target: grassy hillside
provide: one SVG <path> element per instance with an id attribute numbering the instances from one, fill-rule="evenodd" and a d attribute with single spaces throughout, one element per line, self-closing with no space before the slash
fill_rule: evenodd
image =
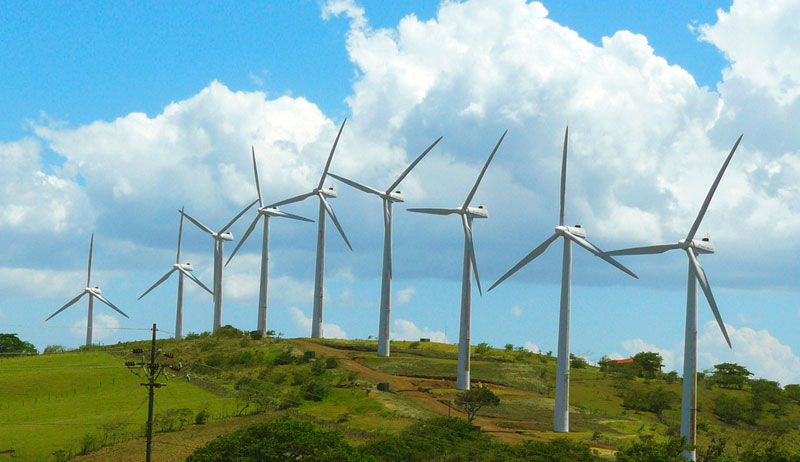
<path id="1" fill-rule="evenodd" d="M 287 413 L 344 431 L 349 440 L 356 444 L 397 433 L 424 418 L 446 415 L 465 416 L 451 404 L 455 396 L 456 346 L 424 342 L 392 342 L 392 358 L 376 357 L 376 342 L 356 340 L 256 339 L 229 329 L 219 335 L 159 341 L 158 347 L 175 355 L 174 362 L 183 365 L 166 387 L 156 392 L 156 411 L 163 413 L 169 409 L 188 408 L 195 412 L 209 405 L 214 418 L 234 417 L 181 431 L 157 435 L 164 460 L 178 460 L 221 432 L 228 432 L 264 416 Z M 146 414 L 145 389 L 137 384 L 141 380 L 119 365 L 126 359 L 119 354 L 146 345 L 145 341 L 106 348 L 107 352 L 74 353 L 0 360 L 0 451 L 13 447 L 22 460 L 56 460 L 50 454 L 57 448 L 77 449 L 86 433 L 100 434 L 111 422 L 126 426 L 128 433 L 119 432 L 117 438 L 131 441 L 76 460 L 132 460 L 131 448 L 142 448 L 141 431 Z M 571 431 L 567 437 L 608 455 L 641 435 L 653 435 L 658 441 L 678 432 L 681 380 L 626 378 L 589 367 L 571 370 Z M 472 380 L 485 383 L 501 398 L 501 405 L 481 411 L 475 421 L 485 432 L 507 442 L 554 439 L 565 435 L 551 433 L 554 390 L 555 358 L 526 352 L 483 348 L 473 352 Z M 752 422 L 725 423 L 714 411 L 721 402 L 751 403 L 753 394 L 748 385 L 742 391 L 710 387 L 701 382 L 698 397 L 698 438 L 701 448 L 722 437 L 729 442 L 728 450 L 745 447 L 766 436 L 782 436 L 785 445 L 796 450 L 800 444 L 800 405 L 788 399 L 779 406 L 766 401 Z M 632 398 L 657 392 L 665 396 L 669 407 L 659 414 L 630 408 Z M 389 392 L 376 390 L 378 383 L 389 383 Z"/>
<path id="2" fill-rule="evenodd" d="M 59 449 L 79 451 L 83 439 L 98 437 L 105 432 L 109 438 L 127 439 L 141 430 L 147 414 L 146 389 L 139 384 L 142 380 L 124 367 L 122 358 L 106 352 L 95 351 L 0 359 L 0 452 L 14 450 L 14 456 L 21 460 L 42 461 L 54 459 L 52 453 Z M 165 398 L 159 404 L 158 411 L 163 412 L 172 409 L 188 408 L 195 412 L 208 404 L 211 414 L 223 414 L 232 404 L 231 398 L 223 398 L 187 382 L 176 380 L 158 392 Z"/>

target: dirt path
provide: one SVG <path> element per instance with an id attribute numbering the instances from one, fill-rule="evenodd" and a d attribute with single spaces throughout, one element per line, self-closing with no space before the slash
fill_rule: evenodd
<path id="1" fill-rule="evenodd" d="M 356 373 L 362 378 L 377 384 L 383 382 L 389 383 L 392 391 L 412 398 L 416 401 L 425 409 L 442 416 L 451 415 L 466 418 L 466 414 L 459 411 L 454 407 L 449 408 L 447 404 L 443 403 L 428 393 L 419 390 L 420 385 L 430 382 L 436 382 L 438 386 L 444 381 L 455 389 L 455 384 L 452 380 L 440 379 L 424 379 L 390 374 L 375 370 L 363 364 L 354 358 L 359 352 L 337 349 L 304 339 L 293 339 L 289 341 L 303 351 L 314 351 L 315 354 L 338 358 L 345 368 Z M 474 421 L 484 431 L 495 435 L 507 442 L 518 442 L 534 438 L 518 433 L 507 424 L 508 420 L 477 416 Z M 506 388 L 497 386 L 491 388 Z"/>

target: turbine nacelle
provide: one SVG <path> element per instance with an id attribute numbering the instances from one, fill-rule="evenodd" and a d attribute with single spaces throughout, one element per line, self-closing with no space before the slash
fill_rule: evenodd
<path id="1" fill-rule="evenodd" d="M 90 287 L 85 289 L 86 292 L 92 295 L 101 295 L 102 293 L 101 288 L 97 286 L 93 287 Z"/>
<path id="2" fill-rule="evenodd" d="M 678 241 L 678 246 L 682 249 L 687 249 L 692 248 L 698 254 L 711 254 L 715 253 L 715 247 L 710 237 L 704 237 L 700 239 L 693 239 L 690 243 L 685 240 Z"/>
<path id="3" fill-rule="evenodd" d="M 233 234 L 230 232 L 225 232 L 223 233 L 216 233 L 213 235 L 215 239 L 225 241 L 233 241 L 234 239 Z"/>
<path id="4" fill-rule="evenodd" d="M 315 194 L 319 193 L 326 197 L 331 198 L 335 198 L 338 196 L 337 192 L 333 186 L 330 187 L 326 189 L 324 188 L 318 188 L 313 191 Z"/>
<path id="5" fill-rule="evenodd" d="M 480 205 L 477 207 L 466 207 L 463 213 L 472 218 L 488 218 L 489 216 L 488 209 L 484 205 Z"/>
<path id="6" fill-rule="evenodd" d="M 570 226 L 560 225 L 555 227 L 555 231 L 557 235 L 562 236 L 565 234 L 565 231 L 575 236 L 582 238 L 586 238 L 587 235 L 585 230 L 579 223 L 574 226 Z"/>
<path id="7" fill-rule="evenodd" d="M 193 271 L 193 267 L 191 263 L 190 262 L 186 262 L 182 264 L 177 263 L 173 265 L 174 268 L 179 269 L 183 269 L 184 271 L 191 272 Z"/>
<path id="8" fill-rule="evenodd" d="M 384 194 L 383 197 L 388 200 L 392 202 L 404 202 L 404 199 L 402 194 L 400 190 L 396 190 L 387 194 Z"/>

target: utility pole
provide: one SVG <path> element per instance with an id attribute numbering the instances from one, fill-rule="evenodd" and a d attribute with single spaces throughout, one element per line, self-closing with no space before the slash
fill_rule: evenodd
<path id="1" fill-rule="evenodd" d="M 138 375 L 138 370 L 134 370 L 133 367 L 140 366 L 143 371 L 144 369 L 146 382 L 139 384 L 148 388 L 149 395 L 148 412 L 148 416 L 146 430 L 146 462 L 151 462 L 152 441 L 153 427 L 154 393 L 155 387 L 156 389 L 167 385 L 156 381 L 162 374 L 165 366 L 156 362 L 156 357 L 159 352 L 156 351 L 156 338 L 157 326 L 154 322 L 152 329 L 152 335 L 150 357 L 149 362 L 145 362 L 143 356 L 141 362 L 126 361 L 125 365 Z M 136 347 L 133 351 L 134 354 L 143 354 L 142 350 Z M 165 353 L 165 357 L 171 357 L 173 356 Z"/>

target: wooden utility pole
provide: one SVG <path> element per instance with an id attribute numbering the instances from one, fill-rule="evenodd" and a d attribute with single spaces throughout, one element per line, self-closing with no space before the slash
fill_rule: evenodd
<path id="1" fill-rule="evenodd" d="M 157 327 L 154 322 L 152 329 L 152 338 L 151 345 L 150 360 L 148 364 L 143 364 L 146 374 L 147 383 L 141 383 L 141 385 L 149 388 L 148 419 L 146 429 L 146 462 L 151 462 L 152 450 L 153 418 L 154 402 L 154 392 L 155 388 L 159 388 L 165 386 L 166 384 L 157 383 L 156 381 L 163 371 L 163 366 L 155 362 L 156 356 L 156 337 Z"/>

